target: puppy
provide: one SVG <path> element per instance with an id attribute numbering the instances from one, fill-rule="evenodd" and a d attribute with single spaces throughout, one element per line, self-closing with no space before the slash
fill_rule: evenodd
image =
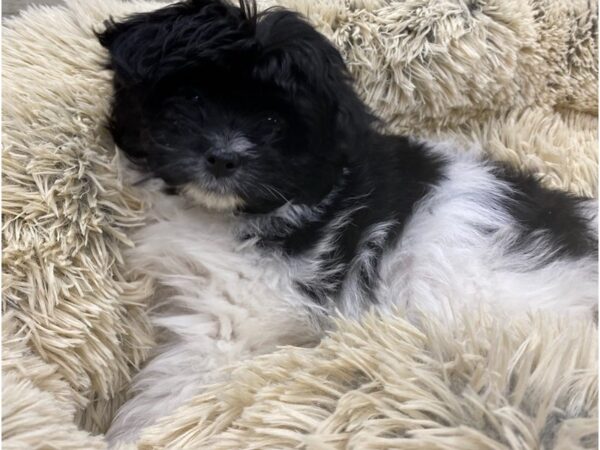
<path id="1" fill-rule="evenodd" d="M 109 50 L 115 93 L 110 124 L 114 140 L 147 180 L 140 185 L 153 204 L 148 225 L 135 235 L 136 247 L 129 253 L 129 264 L 157 280 L 159 309 L 154 321 L 169 337 L 133 382 L 134 397 L 121 408 L 107 436 L 111 442 L 133 442 L 143 429 L 201 391 L 203 385 L 227 377 L 222 368 L 243 358 L 267 352 L 282 344 L 315 345 L 336 313 L 355 318 L 371 307 L 386 311 L 400 307 L 415 321 L 417 311 L 452 318 L 456 308 L 487 303 L 513 313 L 542 308 L 570 314 L 590 315 L 597 300 L 597 253 L 596 202 L 543 188 L 533 177 L 483 159 L 464 149 L 380 133 L 379 123 L 355 93 L 342 58 L 334 46 L 295 13 L 278 8 L 257 13 L 255 3 L 243 0 L 238 7 L 221 0 L 190 0 L 108 25 L 99 42 Z"/>

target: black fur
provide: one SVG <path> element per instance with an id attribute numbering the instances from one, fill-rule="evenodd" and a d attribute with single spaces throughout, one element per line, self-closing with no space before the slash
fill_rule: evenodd
<path id="1" fill-rule="evenodd" d="M 346 226 L 337 233 L 335 249 L 325 256 L 323 271 L 332 275 L 319 286 L 302 285 L 303 290 L 316 299 L 323 299 L 332 296 L 328 289 L 339 288 L 350 264 L 357 254 L 367 251 L 372 252 L 372 264 L 369 271 L 361 271 L 358 283 L 366 295 L 376 284 L 379 260 L 386 249 L 392 248 L 416 205 L 443 176 L 443 161 L 426 153 L 422 144 L 411 142 L 405 137 L 372 134 L 365 157 L 348 166 L 343 188 L 325 210 L 320 219 L 296 230 L 283 239 L 282 245 L 290 255 L 300 254 L 317 244 L 319 240 L 325 237 L 327 225 L 346 211 L 353 211 Z M 368 231 L 377 224 L 389 223 L 384 241 L 380 244 L 361 243 Z"/>
<path id="2" fill-rule="evenodd" d="M 254 2 L 241 0 L 239 8 L 220 0 L 189 0 L 150 13 L 136 15 L 120 23 L 110 22 L 98 39 L 110 51 L 110 66 L 114 71 L 115 96 L 110 127 L 117 144 L 134 160 L 155 176 L 161 177 L 173 192 L 192 183 L 211 193 L 236 195 L 244 200 L 242 215 L 254 216 L 267 213 L 289 201 L 315 208 L 331 195 L 330 202 L 312 219 L 284 233 L 259 235 L 264 246 L 274 247 L 294 257 L 308 252 L 323 238 L 329 224 L 345 212 L 356 208 L 345 227 L 337 231 L 335 248 L 321 258 L 323 272 L 329 274 L 323 286 L 302 286 L 316 299 L 328 298 L 339 286 L 357 253 L 370 250 L 375 268 L 382 253 L 396 241 L 416 203 L 443 178 L 444 161 L 423 150 L 422 145 L 403 137 L 382 135 L 376 129 L 376 120 L 353 90 L 343 59 L 334 46 L 295 13 L 276 8 L 257 15 Z M 497 176 L 514 185 L 514 195 L 505 206 L 523 227 L 523 242 L 536 231 L 548 230 L 559 255 L 581 256 L 595 250 L 596 246 L 576 205 L 579 200 L 541 187 L 538 182 L 498 166 Z M 210 171 L 210 155 L 232 155 L 232 147 L 243 145 L 245 150 L 237 153 L 232 176 L 215 178 Z M 391 223 L 383 242 L 361 244 L 367 230 L 380 223 Z M 376 281 L 375 270 L 359 274 L 365 291 L 371 289 Z"/>
<path id="3" fill-rule="evenodd" d="M 340 176 L 342 168 L 369 134 L 372 118 L 352 89 L 342 58 L 330 43 L 295 13 L 278 9 L 254 16 L 252 2 L 243 2 L 240 9 L 217 0 L 193 0 L 173 5 L 149 14 L 138 14 L 121 23 L 110 22 L 106 31 L 100 35 L 100 42 L 110 50 L 110 66 L 115 72 L 115 99 L 111 121 L 111 129 L 116 142 L 130 157 L 174 187 L 193 182 L 218 193 L 235 193 L 244 199 L 248 211 L 259 212 L 268 211 L 290 199 L 309 204 L 318 202 Z M 252 141 L 252 151 L 235 177 L 217 183 L 205 176 L 201 158 L 215 145 L 210 136 L 222 134 L 228 128 L 242 133 Z M 271 125 L 273 117 L 281 124 L 277 128 Z"/>
<path id="4" fill-rule="evenodd" d="M 522 173 L 508 166 L 497 163 L 495 173 L 497 177 L 509 183 L 512 189 L 512 196 L 505 202 L 505 206 L 522 230 L 520 236 L 510 251 L 521 251 L 529 247 L 532 236 L 542 233 L 549 239 L 553 251 L 546 262 L 550 262 L 560 258 L 578 258 L 592 254 L 597 254 L 598 243 L 596 237 L 590 232 L 589 221 L 582 213 L 584 207 L 583 202 L 589 199 L 580 198 L 568 193 L 543 187 L 535 177 L 527 173 Z"/>

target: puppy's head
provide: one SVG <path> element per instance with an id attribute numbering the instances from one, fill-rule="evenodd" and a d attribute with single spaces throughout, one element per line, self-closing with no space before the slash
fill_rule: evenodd
<path id="1" fill-rule="evenodd" d="M 304 204 L 316 204 L 334 187 L 358 142 L 368 133 L 371 117 L 352 89 L 343 60 L 335 48 L 297 14 L 281 9 L 274 9 L 258 14 L 254 2 L 242 0 L 239 7 L 220 0 L 189 0 L 152 12 L 133 16 L 120 23 L 111 22 L 99 40 L 110 51 L 110 66 L 114 71 L 115 96 L 110 126 L 116 142 L 127 155 L 175 189 L 187 193 L 207 207 L 226 209 L 239 208 L 252 212 L 267 212 L 289 201 Z"/>

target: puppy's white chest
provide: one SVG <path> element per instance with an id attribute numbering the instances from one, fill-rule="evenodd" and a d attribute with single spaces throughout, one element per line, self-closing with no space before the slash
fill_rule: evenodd
<path id="1" fill-rule="evenodd" d="M 159 300 L 169 316 L 157 317 L 155 322 L 180 335 L 199 335 L 196 323 L 205 323 L 211 337 L 220 340 L 247 344 L 251 347 L 269 341 L 282 343 L 297 342 L 299 336 L 306 336 L 307 341 L 312 340 L 315 330 L 308 313 L 297 307 L 301 296 L 296 289 L 284 258 L 270 257 L 236 238 L 234 217 L 219 213 L 212 214 L 197 208 L 185 208 L 180 201 L 169 204 L 165 201 L 153 210 L 154 221 L 135 235 L 136 247 L 129 253 L 130 265 L 156 279 L 160 287 Z M 171 318 L 176 310 L 184 311 L 177 321 Z"/>

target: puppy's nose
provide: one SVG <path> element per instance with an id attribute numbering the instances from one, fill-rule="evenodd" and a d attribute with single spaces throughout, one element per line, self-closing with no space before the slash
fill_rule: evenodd
<path id="1" fill-rule="evenodd" d="M 212 150 L 207 152 L 205 158 L 208 171 L 217 178 L 230 176 L 238 169 L 240 162 L 240 158 L 236 153 L 228 151 L 214 151 Z"/>

